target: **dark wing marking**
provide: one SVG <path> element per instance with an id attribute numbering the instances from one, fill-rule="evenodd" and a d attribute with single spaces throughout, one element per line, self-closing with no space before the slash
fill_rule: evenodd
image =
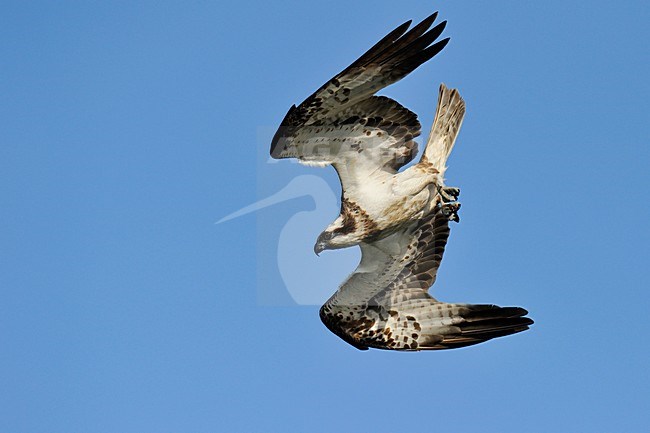
<path id="1" fill-rule="evenodd" d="M 418 147 L 414 139 L 420 135 L 421 127 L 416 115 L 392 99 L 382 96 L 371 96 L 343 109 L 327 122 L 319 122 L 301 127 L 295 134 L 283 153 L 283 157 L 297 157 L 303 162 L 312 162 L 319 163 L 325 161 L 333 164 L 337 170 L 343 166 L 350 168 L 350 161 L 354 160 L 354 173 L 346 185 L 347 178 L 339 173 L 345 189 L 353 184 L 349 182 L 363 182 L 375 171 L 380 169 L 393 173 L 416 156 Z"/>
<path id="2" fill-rule="evenodd" d="M 376 110 L 383 110 L 383 105 L 372 106 L 370 111 L 362 111 L 361 108 L 368 109 L 366 105 L 358 105 L 352 116 L 341 116 L 341 112 L 367 99 L 381 89 L 401 79 L 441 51 L 448 42 L 448 38 L 430 45 L 440 36 L 446 24 L 446 20 L 430 29 L 438 13 L 435 13 L 407 32 L 409 21 L 396 28 L 348 67 L 325 84 L 298 106 L 292 106 L 286 115 L 272 141 L 270 156 L 277 158 L 312 156 L 310 147 L 301 147 L 292 142 L 300 135 L 301 129 L 309 125 L 336 128 L 354 123 L 355 116 L 369 118 L 373 118 Z M 408 125 L 419 132 L 419 123 Z M 399 105 L 398 113 L 407 110 Z M 325 158 L 325 162 L 334 162 Z"/>

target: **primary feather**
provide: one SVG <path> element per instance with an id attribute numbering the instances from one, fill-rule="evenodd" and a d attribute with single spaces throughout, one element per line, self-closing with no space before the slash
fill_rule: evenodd
<path id="1" fill-rule="evenodd" d="M 358 165 L 349 177 L 341 180 L 343 189 L 349 189 L 349 183 L 362 182 L 379 171 L 394 173 L 405 164 L 411 161 L 417 152 L 417 146 L 413 139 L 420 135 L 420 125 L 416 115 L 392 99 L 373 96 L 381 89 L 400 80 L 442 50 L 448 42 L 449 37 L 434 43 L 446 26 L 446 20 L 430 29 L 437 16 L 436 12 L 408 31 L 411 21 L 402 24 L 387 35 L 349 66 L 326 83 L 299 105 L 291 107 L 282 122 L 272 141 L 270 154 L 275 158 L 297 158 L 301 161 L 316 162 L 341 166 L 355 159 L 359 153 L 368 150 L 376 150 L 369 165 Z"/>

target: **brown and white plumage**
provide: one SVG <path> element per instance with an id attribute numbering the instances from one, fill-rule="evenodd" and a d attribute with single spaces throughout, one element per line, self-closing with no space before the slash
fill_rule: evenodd
<path id="1" fill-rule="evenodd" d="M 321 164 L 341 164 L 352 156 L 349 152 L 380 147 L 385 150 L 391 150 L 383 161 L 386 165 L 379 168 L 393 173 L 411 160 L 417 150 L 417 145 L 411 140 L 420 134 L 420 126 L 416 115 L 390 98 L 373 96 L 377 91 L 400 80 L 442 50 L 448 42 L 449 37 L 431 45 L 441 34 L 446 25 L 446 20 L 429 30 L 437 16 L 436 12 L 408 31 L 411 21 L 402 24 L 383 38 L 358 59 L 326 83 L 298 106 L 292 106 L 286 115 L 272 141 L 270 154 L 275 158 L 297 157 L 300 161 Z M 361 172 L 356 174 L 354 180 L 363 181 L 364 169 L 360 167 Z"/>
<path id="2" fill-rule="evenodd" d="M 410 21 L 396 28 L 347 68 L 334 77 L 298 106 L 291 107 L 272 141 L 271 156 L 275 158 L 297 158 L 300 162 L 320 166 L 333 165 L 342 181 L 341 215 L 318 237 L 314 252 L 359 245 L 362 251 L 361 263 L 320 310 L 320 318 L 332 332 L 359 349 L 427 350 L 463 347 L 525 330 L 533 323 L 523 308 L 488 305 L 450 304 L 438 301 L 427 293 L 434 282 L 449 235 L 449 221 L 458 221 L 457 189 L 444 187 L 444 176 L 447 161 L 465 116 L 465 104 L 457 90 L 441 85 L 433 125 L 420 161 L 408 168 L 397 171 L 417 156 L 417 146 L 413 139 L 420 135 L 421 127 L 416 115 L 392 99 L 374 95 L 377 91 L 401 79 L 442 50 L 449 40 L 436 41 L 445 27 L 445 21 L 431 28 L 436 18 L 435 13 L 408 31 Z"/>
<path id="3" fill-rule="evenodd" d="M 459 193 L 459 189 L 446 187 L 444 181 L 447 160 L 453 148 L 465 114 L 465 103 L 456 89 L 450 89 L 441 83 L 439 90 L 438 103 L 430 134 L 420 162 L 386 180 L 369 178 L 363 183 L 350 190 L 343 189 L 340 215 L 319 237 L 315 249 L 317 253 L 325 249 L 346 247 L 387 235 L 401 226 L 430 212 L 433 207 L 442 201 L 447 202 L 455 200 Z M 353 167 L 355 162 L 351 161 L 337 169 L 342 179 L 346 179 L 349 165 Z"/>
<path id="4" fill-rule="evenodd" d="M 458 134 L 462 125 L 466 109 L 464 101 L 456 89 L 449 89 L 442 83 L 439 88 L 439 92 L 438 101 L 434 118 L 426 146 L 422 157 L 422 161 L 430 162 L 436 170 L 440 172 L 440 176 L 443 177 L 446 170 L 446 162 L 453 148 Z"/>
<path id="5" fill-rule="evenodd" d="M 401 79 L 442 50 L 448 42 L 448 38 L 435 42 L 443 32 L 446 21 L 432 27 L 437 15 L 433 14 L 408 31 L 411 21 L 397 27 L 347 68 L 330 80 L 298 106 L 292 106 L 272 140 L 271 155 L 275 158 L 296 158 L 303 163 L 319 166 L 333 165 L 340 177 L 342 188 L 342 206 L 340 216 L 324 233 L 321 243 L 324 248 L 340 248 L 358 244 L 365 239 L 376 237 L 412 218 L 422 211 L 437 193 L 435 186 L 440 187 L 443 180 L 434 165 L 425 160 L 401 172 L 397 171 L 417 155 L 417 143 L 413 140 L 421 134 L 421 127 L 416 115 L 397 102 L 385 96 L 375 96 L 376 92 Z M 361 210 L 358 214 L 343 214 L 350 207 Z M 343 220 L 355 222 L 354 227 L 350 224 L 345 225 Z M 459 125 L 450 128 L 458 131 Z"/>
<path id="6" fill-rule="evenodd" d="M 320 310 L 321 321 L 334 333 L 353 346 L 363 350 L 370 348 L 401 350 L 428 350 L 464 347 L 526 330 L 533 321 L 525 316 L 528 311 L 518 307 L 500 307 L 493 305 L 448 304 L 437 300 L 428 294 L 429 288 L 435 281 L 438 268 L 442 259 L 449 234 L 449 221 L 458 208 L 457 203 L 439 205 L 431 214 L 414 222 L 409 226 L 378 241 L 361 244 L 362 258 L 357 268 Z"/>

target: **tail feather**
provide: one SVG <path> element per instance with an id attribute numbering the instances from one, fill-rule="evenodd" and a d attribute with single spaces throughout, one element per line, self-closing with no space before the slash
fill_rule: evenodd
<path id="1" fill-rule="evenodd" d="M 463 121 L 466 109 L 464 101 L 456 89 L 450 89 L 441 83 L 439 90 L 438 104 L 426 147 L 422 157 L 423 161 L 429 161 L 443 176 L 446 169 L 446 162 L 452 150 Z"/>

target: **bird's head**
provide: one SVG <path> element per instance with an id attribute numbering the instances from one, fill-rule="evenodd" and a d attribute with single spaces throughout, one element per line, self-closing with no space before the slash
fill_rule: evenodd
<path id="1" fill-rule="evenodd" d="M 330 246 L 330 242 L 334 235 L 332 232 L 324 231 L 318 237 L 316 242 L 314 246 L 314 251 L 317 256 L 323 251 L 327 249 L 331 249 Z"/>
<path id="2" fill-rule="evenodd" d="M 329 226 L 318 237 L 316 243 L 314 246 L 314 252 L 318 255 L 323 251 L 329 249 L 338 249 L 347 247 L 358 244 L 358 240 L 354 233 L 351 232 L 340 217 Z"/>

